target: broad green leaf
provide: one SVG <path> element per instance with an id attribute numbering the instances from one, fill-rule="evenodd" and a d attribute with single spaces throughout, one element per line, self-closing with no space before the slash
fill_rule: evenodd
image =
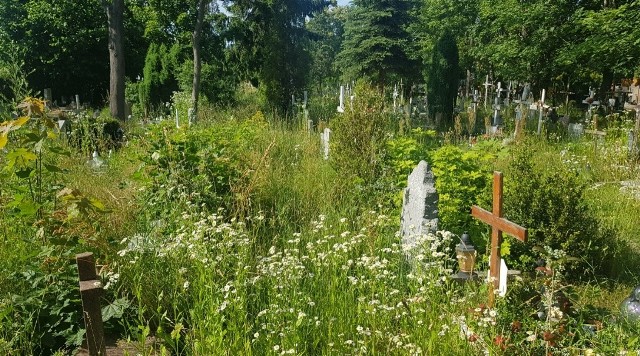
<path id="1" fill-rule="evenodd" d="M 44 165 L 47 170 L 48 171 L 54 173 L 63 173 L 64 171 L 60 168 L 57 166 L 49 164 L 44 164 Z"/>
<path id="2" fill-rule="evenodd" d="M 8 137 L 6 133 L 0 133 L 0 149 L 4 148 L 6 145 L 8 141 Z"/>
<path id="3" fill-rule="evenodd" d="M 27 167 L 27 168 L 19 170 L 15 172 L 16 176 L 17 176 L 22 179 L 25 179 L 30 177 L 33 171 L 33 169 L 29 167 Z"/>
<path id="4" fill-rule="evenodd" d="M 44 143 L 44 140 L 39 140 L 34 146 L 34 150 L 39 153 L 42 151 L 42 147 Z"/>
<path id="5" fill-rule="evenodd" d="M 37 157 L 34 153 L 27 150 L 28 149 L 21 148 L 10 152 L 7 156 L 8 160 L 16 162 L 17 160 L 21 160 L 25 162 L 36 161 Z"/>
<path id="6" fill-rule="evenodd" d="M 64 149 L 59 147 L 50 147 L 49 150 L 50 152 L 68 157 L 71 155 L 70 151 Z"/>
<path id="7" fill-rule="evenodd" d="M 34 202 L 30 201 L 22 201 L 18 206 L 19 212 L 20 210 L 20 215 L 27 216 L 31 216 L 35 215 L 38 209 L 38 205 Z"/>
<path id="8" fill-rule="evenodd" d="M 41 136 L 33 132 L 30 132 L 25 135 L 25 139 L 24 141 L 28 143 L 32 143 L 37 142 L 41 140 Z"/>
<path id="9" fill-rule="evenodd" d="M 126 309 L 130 307 L 129 301 L 125 298 L 119 298 L 114 301 L 110 304 L 102 308 L 103 321 L 107 321 L 112 318 L 116 318 L 117 319 L 121 318 L 124 313 Z"/>
<path id="10" fill-rule="evenodd" d="M 54 123 L 52 119 L 48 118 L 45 118 L 44 121 L 45 126 L 51 129 L 52 129 L 56 128 L 56 124 Z"/>

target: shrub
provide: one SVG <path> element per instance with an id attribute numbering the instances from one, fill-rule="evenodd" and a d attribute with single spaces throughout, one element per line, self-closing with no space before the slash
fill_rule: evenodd
<path id="1" fill-rule="evenodd" d="M 233 206 L 235 197 L 238 193 L 236 187 L 242 186 L 241 180 L 248 177 L 245 173 L 246 165 L 246 153 L 251 145 L 255 144 L 262 126 L 256 119 L 241 122 L 233 120 L 212 127 L 187 130 L 174 130 L 172 121 L 158 127 L 149 134 L 149 147 L 143 158 L 151 179 L 142 197 L 143 203 L 154 207 L 145 212 L 152 221 L 176 216 L 187 203 L 201 208 L 205 211 L 215 211 L 221 206 L 229 208 Z"/>
<path id="2" fill-rule="evenodd" d="M 595 215 L 584 202 L 585 185 L 575 172 L 570 171 L 561 164 L 553 164 L 535 165 L 530 148 L 523 145 L 515 149 L 506 174 L 504 209 L 505 217 L 529 229 L 529 240 L 526 244 L 514 243 L 510 247 L 512 257 L 508 259 L 515 268 L 530 269 L 534 261 L 540 257 L 535 251 L 534 246 L 548 246 L 554 249 L 563 250 L 578 260 L 567 263 L 568 275 L 577 277 L 592 272 L 606 272 L 608 267 L 608 259 L 615 250 L 611 245 L 614 241 L 612 231 L 602 227 Z"/>
<path id="3" fill-rule="evenodd" d="M 377 93 L 374 88 L 360 81 L 355 88 L 354 109 L 346 109 L 344 114 L 337 115 L 330 124 L 333 131 L 331 139 L 331 162 L 339 173 L 349 182 L 361 186 L 371 186 L 381 177 L 386 141 L 386 130 L 388 118 L 383 111 L 384 103 L 382 96 Z"/>
<path id="4" fill-rule="evenodd" d="M 432 154 L 432 169 L 436 179 L 435 186 L 439 196 L 439 227 L 460 234 L 468 229 L 472 236 L 477 235 L 482 228 L 470 216 L 471 206 L 477 203 L 484 190 L 490 186 L 492 162 L 502 148 L 497 141 L 483 141 L 469 150 L 465 150 L 457 146 L 449 145 L 443 146 Z"/>

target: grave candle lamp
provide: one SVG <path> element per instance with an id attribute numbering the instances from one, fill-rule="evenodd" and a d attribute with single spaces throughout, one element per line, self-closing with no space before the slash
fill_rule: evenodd
<path id="1" fill-rule="evenodd" d="M 465 231 L 461 237 L 461 242 L 456 247 L 456 253 L 459 267 L 458 278 L 463 279 L 472 279 L 478 277 L 474 271 L 477 253 L 474 246 L 473 246 L 468 233 Z"/>

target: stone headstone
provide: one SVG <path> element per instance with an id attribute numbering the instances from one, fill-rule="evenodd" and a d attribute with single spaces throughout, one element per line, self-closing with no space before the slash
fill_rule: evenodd
<path id="1" fill-rule="evenodd" d="M 402 241 L 403 245 L 412 245 L 416 243 L 416 237 L 429 232 L 436 232 L 438 224 L 438 195 L 435 188 L 435 182 L 433 174 L 428 164 L 424 161 L 420 161 L 418 165 L 408 177 L 408 184 L 404 191 L 401 221 L 401 227 Z"/>
<path id="2" fill-rule="evenodd" d="M 80 97 L 77 93 L 75 96 L 76 111 L 80 111 L 81 107 L 80 101 Z"/>
<path id="3" fill-rule="evenodd" d="M 190 126 L 194 123 L 195 123 L 196 118 L 195 114 L 196 115 L 194 108 L 189 108 L 188 111 L 188 118 L 189 126 Z"/>
<path id="4" fill-rule="evenodd" d="M 584 133 L 584 126 L 581 124 L 577 123 L 570 123 L 568 126 L 568 132 L 571 137 L 575 137 L 577 138 L 581 137 Z"/>
<path id="5" fill-rule="evenodd" d="M 71 124 L 70 120 L 63 119 L 59 119 L 61 120 L 58 120 L 58 127 L 60 132 L 63 133 L 69 133 L 71 130 Z"/>
<path id="6" fill-rule="evenodd" d="M 343 113 L 345 108 L 344 101 L 345 92 L 345 88 L 344 86 L 340 86 L 339 107 L 338 105 L 337 109 L 337 112 L 342 113 Z"/>
<path id="7" fill-rule="evenodd" d="M 640 320 L 640 286 L 637 286 L 631 293 L 629 297 L 624 300 L 621 304 L 621 311 L 623 316 L 633 321 L 637 321 Z"/>
<path id="8" fill-rule="evenodd" d="M 325 128 L 323 132 L 319 135 L 321 135 L 321 142 L 323 150 L 323 156 L 325 160 L 329 160 L 329 148 L 331 131 L 329 128 Z"/>
<path id="9" fill-rule="evenodd" d="M 50 104 L 52 101 L 52 89 L 50 88 L 45 88 L 43 93 L 46 104 Z"/>

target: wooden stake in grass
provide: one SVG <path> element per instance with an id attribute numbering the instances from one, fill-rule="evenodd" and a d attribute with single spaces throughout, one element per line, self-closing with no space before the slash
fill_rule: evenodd
<path id="1" fill-rule="evenodd" d="M 76 259 L 78 270 L 81 297 L 83 309 L 83 315 L 86 329 L 87 347 L 90 356 L 101 355 L 106 355 L 106 349 L 104 339 L 103 323 L 102 319 L 100 301 L 103 291 L 102 285 L 97 277 L 94 258 L 92 253 L 89 252 L 76 255 Z"/>
<path id="2" fill-rule="evenodd" d="M 503 218 L 503 176 L 501 172 L 494 172 L 493 189 L 493 213 L 474 205 L 472 208 L 472 216 L 492 226 L 491 250 L 490 263 L 490 275 L 492 287 L 489 292 L 489 307 L 493 307 L 495 300 L 495 290 L 499 289 L 500 264 L 501 260 L 500 247 L 502 243 L 502 233 L 504 232 L 515 237 L 521 241 L 526 242 L 528 237 L 528 233 L 527 229 L 520 226 Z"/>

